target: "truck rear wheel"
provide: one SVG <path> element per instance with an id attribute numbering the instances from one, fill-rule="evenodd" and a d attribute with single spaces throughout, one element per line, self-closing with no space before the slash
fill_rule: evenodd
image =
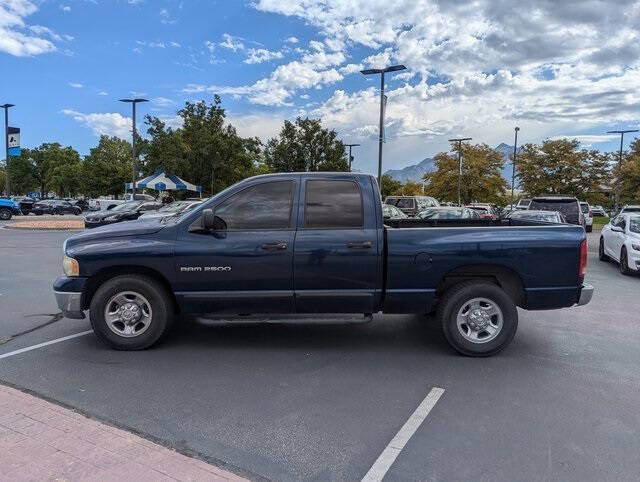
<path id="1" fill-rule="evenodd" d="M 170 296 L 162 285 L 149 277 L 134 275 L 125 275 L 112 278 L 99 287 L 92 299 L 90 307 L 90 319 L 93 330 L 99 339 L 113 348 L 119 350 L 140 350 L 148 348 L 157 342 L 170 328 L 173 316 L 173 304 Z"/>
<path id="2" fill-rule="evenodd" d="M 491 356 L 505 348 L 512 340 L 517 330 L 518 320 L 517 307 L 511 298 L 497 285 L 488 281 L 467 281 L 454 286 L 447 291 L 439 303 L 437 315 L 442 324 L 444 335 L 451 346 L 461 354 L 469 356 Z"/>
<path id="3" fill-rule="evenodd" d="M 0 220 L 10 220 L 12 216 L 12 211 L 8 208 L 0 208 Z"/>

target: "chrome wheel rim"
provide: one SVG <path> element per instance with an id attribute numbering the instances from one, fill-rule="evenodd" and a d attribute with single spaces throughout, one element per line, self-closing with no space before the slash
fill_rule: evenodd
<path id="1" fill-rule="evenodd" d="M 104 314 L 105 321 L 110 330 L 119 336 L 129 338 L 138 336 L 144 333 L 149 327 L 152 321 L 152 309 L 150 304 L 146 298 L 139 293 L 132 291 L 124 291 L 116 294 L 110 298 L 105 307 Z"/>
<path id="2" fill-rule="evenodd" d="M 499 306 L 492 300 L 485 298 L 475 298 L 464 302 L 457 314 L 457 327 L 460 334 L 464 339 L 473 343 L 481 344 L 489 342 L 497 337 L 501 331 L 504 323 L 503 314 Z"/>

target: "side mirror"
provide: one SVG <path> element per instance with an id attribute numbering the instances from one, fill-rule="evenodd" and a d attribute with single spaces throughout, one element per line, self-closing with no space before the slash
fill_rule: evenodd
<path id="1" fill-rule="evenodd" d="M 210 231 L 215 229 L 215 220 L 214 222 L 215 217 L 214 213 L 212 209 L 204 209 L 202 212 L 202 228 L 206 231 Z"/>

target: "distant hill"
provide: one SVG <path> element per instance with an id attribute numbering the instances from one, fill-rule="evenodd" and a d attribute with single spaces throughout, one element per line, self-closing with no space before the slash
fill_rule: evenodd
<path id="1" fill-rule="evenodd" d="M 401 182 L 413 181 L 421 182 L 422 178 L 425 173 L 431 172 L 435 169 L 434 160 L 431 158 L 426 158 L 417 164 L 410 165 L 402 169 L 394 169 L 388 170 L 384 173 Z M 502 154 L 505 161 L 504 167 L 502 170 L 502 175 L 510 184 L 512 173 L 512 165 L 510 157 L 513 153 L 513 147 L 505 143 L 502 143 L 497 146 L 494 149 Z"/>
<path id="2" fill-rule="evenodd" d="M 390 170 L 386 171 L 385 173 L 394 179 L 403 182 L 412 181 L 421 182 L 424 174 L 428 172 L 432 172 L 435 168 L 433 158 L 426 158 L 417 164 L 408 166 L 402 169 Z"/>

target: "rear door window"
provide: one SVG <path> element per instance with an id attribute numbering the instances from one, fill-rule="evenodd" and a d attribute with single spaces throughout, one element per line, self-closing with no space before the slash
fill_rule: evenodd
<path id="1" fill-rule="evenodd" d="M 396 203 L 396 207 L 397 207 L 401 209 L 413 209 L 415 205 L 415 202 L 413 198 L 399 198 Z"/>
<path id="2" fill-rule="evenodd" d="M 535 200 L 532 200 L 529 206 L 529 210 L 534 210 L 557 211 L 564 215 L 568 222 L 575 224 L 579 224 L 579 217 L 578 204 L 575 200 L 567 199 L 539 199 Z"/>
<path id="3" fill-rule="evenodd" d="M 357 182 L 337 180 L 310 180 L 306 182 L 304 228 L 326 229 L 330 228 L 345 229 L 362 228 L 364 224 L 363 205 L 360 188 Z"/>

